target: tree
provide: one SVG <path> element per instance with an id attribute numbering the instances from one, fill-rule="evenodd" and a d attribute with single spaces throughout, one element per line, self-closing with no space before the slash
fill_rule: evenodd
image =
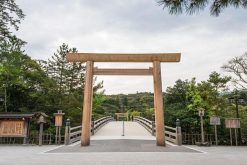
<path id="1" fill-rule="evenodd" d="M 214 89 L 212 103 L 212 107 L 213 115 L 220 115 L 223 109 L 226 108 L 227 100 L 226 98 L 221 96 L 222 91 L 223 92 L 226 92 L 228 90 L 227 85 L 227 84 L 231 79 L 231 77 L 229 76 L 224 76 L 222 77 L 219 73 L 215 72 L 212 72 L 209 76 L 208 82 L 211 84 Z"/>
<path id="2" fill-rule="evenodd" d="M 210 3 L 206 0 L 183 0 L 185 1 L 177 0 L 158 0 L 158 4 L 162 6 L 164 7 L 162 8 L 168 8 L 170 14 L 180 14 L 184 12 L 188 13 L 189 14 L 193 14 L 200 11 L 200 10 L 204 10 L 208 5 Z M 213 0 L 210 6 L 210 11 L 211 15 L 215 16 L 219 16 L 220 13 L 226 8 L 232 6 L 236 8 L 243 7 L 243 8 L 247 8 L 247 0 Z"/>
<path id="3" fill-rule="evenodd" d="M 213 72 L 209 75 L 209 79 L 208 82 L 210 82 L 218 93 L 221 92 L 218 90 L 226 90 L 227 88 L 226 89 L 227 85 L 226 87 L 227 83 L 231 80 L 231 77 L 230 76 L 226 76 L 222 77 L 221 76 L 220 74 L 214 71 L 215 72 Z"/>
<path id="4" fill-rule="evenodd" d="M 15 2 L 15 0 L 0 0 L 0 45 L 2 45 L 13 41 L 13 40 L 17 41 L 14 43 L 19 43 L 19 45 L 23 45 L 24 43 L 22 40 L 17 38 L 11 31 L 11 29 L 13 29 L 17 31 L 19 27 L 18 25 L 19 25 L 22 19 L 24 19 L 25 14 L 24 16 L 23 12 Z"/>
<path id="5" fill-rule="evenodd" d="M 53 87 L 55 85 L 53 81 L 47 77 L 38 64 L 28 56 L 19 50 L 13 51 L 5 51 L 1 50 L 0 53 L 0 84 L 0 93 L 3 93 L 5 97 L 4 102 L 5 100 L 4 109 L 6 111 L 19 111 L 23 112 L 32 111 L 41 111 L 42 107 L 45 107 L 45 99 L 41 96 L 48 96 L 50 91 Z M 51 100 L 50 98 L 47 100 Z"/>
<path id="6" fill-rule="evenodd" d="M 48 77 L 52 79 L 56 83 L 56 87 L 54 90 L 52 99 L 54 103 L 53 105 L 54 109 L 53 111 L 59 109 L 64 111 L 67 115 L 67 117 L 73 120 L 73 124 L 80 124 L 81 120 L 81 111 L 83 100 L 84 79 L 85 77 L 85 63 L 77 62 L 71 63 L 66 60 L 66 54 L 70 52 L 76 53 L 77 52 L 76 48 L 70 48 L 67 44 L 63 43 L 57 50 L 51 58 L 47 61 L 43 60 L 39 60 L 40 65 Z M 103 82 L 95 84 L 96 78 L 94 80 L 93 92 L 94 90 L 94 99 L 93 106 L 94 114 L 101 113 L 100 108 L 101 108 L 100 104 L 104 101 L 103 93 L 96 94 L 103 86 Z"/>
<path id="7" fill-rule="evenodd" d="M 186 95 L 189 102 L 188 106 L 187 104 L 188 109 L 193 110 L 195 111 L 196 109 L 201 107 L 205 107 L 206 105 L 204 101 L 204 100 L 206 96 L 204 96 L 204 99 L 203 99 L 195 79 L 194 77 L 191 82 L 190 81 L 189 85 Z M 202 85 L 201 86 L 202 88 Z"/>
<path id="8" fill-rule="evenodd" d="M 219 111 L 224 109 L 226 106 L 225 102 L 225 98 L 221 96 L 221 91 L 224 91 L 226 88 L 226 84 L 230 78 L 226 76 L 225 77 L 216 72 L 212 72 L 210 75 L 208 80 L 197 83 L 195 78 L 189 81 L 188 80 L 184 81 L 180 80 L 177 80 L 174 86 L 167 88 L 165 96 L 165 106 L 166 120 L 166 124 L 175 126 L 175 121 L 179 118 L 183 126 L 183 131 L 190 132 L 197 132 L 199 129 L 198 121 L 199 123 L 197 108 L 205 108 L 207 112 L 205 117 L 207 118 L 212 115 L 219 115 Z"/>
<path id="9" fill-rule="evenodd" d="M 70 52 L 76 53 L 77 52 L 76 48 L 69 48 L 68 44 L 63 43 L 59 48 L 55 54 L 47 61 L 39 61 L 42 67 L 49 77 L 50 77 L 56 81 L 58 85 L 58 90 L 61 94 L 65 92 L 66 93 L 71 93 L 78 89 L 79 88 L 84 84 L 84 77 L 85 67 L 83 63 L 79 62 L 69 63 L 66 59 L 66 54 Z"/>
<path id="10" fill-rule="evenodd" d="M 103 92 L 98 92 L 100 93 L 95 93 L 93 96 L 93 108 L 92 106 L 93 115 L 94 119 L 96 119 L 103 116 L 104 115 L 109 115 L 109 114 L 105 112 L 103 106 L 102 106 L 104 101 L 106 100 L 106 97 Z"/>
<path id="11" fill-rule="evenodd" d="M 175 123 L 176 119 L 180 119 L 181 122 L 183 126 L 182 128 L 184 132 L 193 132 L 195 126 L 197 121 L 193 109 L 188 109 L 189 99 L 187 95 L 191 82 L 191 81 L 186 80 L 184 81 L 179 79 L 175 82 L 174 86 L 170 87 L 168 87 L 164 96 L 165 100 L 165 105 L 164 103 L 165 109 L 165 120 L 166 124 L 171 126 L 175 126 Z"/>
<path id="12" fill-rule="evenodd" d="M 247 89 L 247 53 L 246 53 L 241 56 L 237 57 L 235 57 L 229 61 L 228 62 L 228 63 L 223 65 L 222 68 L 225 71 L 234 75 L 235 75 L 235 78 L 233 78 L 233 82 L 234 82 L 236 86 L 246 89 Z"/>

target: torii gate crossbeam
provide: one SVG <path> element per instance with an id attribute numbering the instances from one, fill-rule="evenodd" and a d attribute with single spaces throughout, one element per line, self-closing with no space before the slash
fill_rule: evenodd
<path id="1" fill-rule="evenodd" d="M 181 57 L 181 53 L 163 53 L 133 54 L 101 53 L 69 53 L 65 56 L 69 62 L 86 62 L 86 71 L 84 92 L 83 113 L 82 122 L 83 128 L 82 126 L 81 145 L 86 146 L 90 145 L 91 127 L 92 102 L 93 90 L 93 75 L 152 75 L 154 84 L 154 104 L 155 114 L 156 136 L 156 144 L 159 146 L 165 146 L 164 121 L 163 98 L 162 90 L 161 69 L 161 62 L 179 62 Z M 94 68 L 94 62 L 153 62 L 153 68 L 145 69 L 104 69 Z"/>

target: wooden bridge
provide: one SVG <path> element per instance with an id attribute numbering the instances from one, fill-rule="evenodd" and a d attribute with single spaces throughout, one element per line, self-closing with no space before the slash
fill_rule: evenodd
<path id="1" fill-rule="evenodd" d="M 91 131 L 91 140 L 109 140 L 122 139 L 145 140 L 155 140 L 155 132 L 156 134 L 155 126 L 155 122 L 142 117 L 134 117 L 133 121 L 114 121 L 114 120 L 111 116 L 107 116 L 92 122 Z M 180 145 L 182 144 L 182 140 L 181 129 L 178 124 L 178 126 L 174 128 L 173 127 L 165 126 L 165 131 L 164 133 L 166 141 L 168 141 L 176 145 Z M 70 127 L 70 123 L 67 123 L 65 134 L 65 145 L 67 145 L 80 141 L 81 137 L 81 134 L 82 126 L 72 127 Z"/>

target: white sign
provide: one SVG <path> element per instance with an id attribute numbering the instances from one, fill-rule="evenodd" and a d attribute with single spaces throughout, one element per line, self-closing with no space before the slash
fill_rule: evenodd
<path id="1" fill-rule="evenodd" d="M 220 125 L 221 124 L 220 119 L 219 117 L 215 116 L 211 117 L 210 118 L 210 125 Z"/>

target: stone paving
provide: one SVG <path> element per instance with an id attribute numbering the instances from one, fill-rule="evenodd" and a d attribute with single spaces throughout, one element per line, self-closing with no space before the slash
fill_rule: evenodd
<path id="1" fill-rule="evenodd" d="M 40 147 L 36 146 L 0 146 L 0 165 L 247 165 L 247 147 L 205 147 L 189 146 L 189 147 L 204 152 L 91 152 L 69 153 L 50 153 L 46 151 L 53 150 L 59 146 L 44 146 Z"/>
<path id="2" fill-rule="evenodd" d="M 91 141 L 91 143 L 89 147 L 81 147 L 80 144 L 68 146 L 64 146 L 50 151 L 47 153 L 71 153 L 90 152 L 198 152 L 198 151 L 182 146 L 174 146 L 167 144 L 166 147 L 156 146 L 156 141 L 154 140 L 147 140 L 119 139 L 116 139 L 112 140 L 95 140 Z"/>
<path id="3" fill-rule="evenodd" d="M 22 145 L 18 146 L 0 145 L 0 165 L 80 165 L 156 165 L 247 165 L 247 147 L 223 147 L 221 146 L 217 147 L 213 146 L 209 147 L 187 146 L 176 146 L 168 145 L 165 147 L 157 147 L 155 144 L 155 138 L 142 127 L 136 123 L 132 122 L 126 122 L 125 136 L 122 136 L 121 122 L 117 122 L 113 123 L 110 123 L 97 132 L 95 136 L 92 137 L 91 146 L 87 147 L 80 147 L 79 143 L 68 146 L 34 146 Z"/>

